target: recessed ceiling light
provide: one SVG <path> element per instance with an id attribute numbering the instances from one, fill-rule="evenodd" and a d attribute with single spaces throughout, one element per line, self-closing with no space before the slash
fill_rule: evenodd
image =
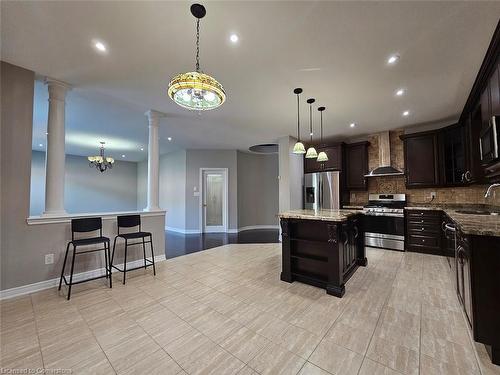
<path id="1" fill-rule="evenodd" d="M 50 133 L 46 132 L 45 135 L 48 135 Z"/>
<path id="2" fill-rule="evenodd" d="M 233 44 L 234 43 L 238 42 L 239 38 L 238 35 L 234 34 L 231 34 L 230 36 L 230 40 Z"/>
<path id="3" fill-rule="evenodd" d="M 391 65 L 395 64 L 399 59 L 401 57 L 397 54 L 394 54 L 388 57 L 390 58 L 387 59 L 387 63 Z"/>
<path id="4" fill-rule="evenodd" d="M 125 158 L 125 155 L 123 154 L 120 156 L 123 158 Z"/>
<path id="5" fill-rule="evenodd" d="M 99 51 L 101 52 L 105 52 L 107 51 L 107 47 L 106 46 L 103 42 L 99 41 L 95 41 L 94 43 L 94 47 Z"/>
<path id="6" fill-rule="evenodd" d="M 410 112 L 407 110 L 403 112 L 402 115 L 406 117 L 407 116 L 409 116 Z"/>
<path id="7" fill-rule="evenodd" d="M 397 96 L 403 96 L 405 93 L 405 89 L 401 88 L 397 90 L 395 94 Z"/>
<path id="8" fill-rule="evenodd" d="M 350 127 L 353 128 L 356 126 L 356 123 L 350 123 Z"/>
<path id="9" fill-rule="evenodd" d="M 139 149 L 142 151 L 144 151 L 144 148 L 142 147 Z"/>
<path id="10" fill-rule="evenodd" d="M 168 137 L 167 139 L 168 141 L 172 141 L 172 137 Z"/>
<path id="11" fill-rule="evenodd" d="M 42 145 L 40 142 L 39 147 L 43 147 L 43 143 Z"/>

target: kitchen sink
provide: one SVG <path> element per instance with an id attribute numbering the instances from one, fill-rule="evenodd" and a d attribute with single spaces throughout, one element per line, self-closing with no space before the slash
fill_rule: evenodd
<path id="1" fill-rule="evenodd" d="M 480 215 L 499 215 L 499 213 L 498 212 L 494 212 L 483 210 L 457 210 L 456 212 L 461 214 Z"/>

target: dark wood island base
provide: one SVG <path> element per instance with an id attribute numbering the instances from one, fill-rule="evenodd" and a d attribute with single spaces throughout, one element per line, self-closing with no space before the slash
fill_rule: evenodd
<path id="1" fill-rule="evenodd" d="M 365 255 L 364 238 L 361 216 L 351 211 L 337 210 L 329 212 L 328 219 L 322 217 L 317 219 L 313 216 L 305 218 L 293 217 L 292 213 L 281 214 L 282 244 L 282 265 L 281 280 L 287 282 L 297 281 L 325 289 L 328 294 L 341 298 L 345 292 L 345 283 L 351 277 L 358 267 L 367 265 L 367 259 Z M 334 211 L 337 216 L 331 216 Z M 315 215 L 324 214 L 324 211 Z"/>

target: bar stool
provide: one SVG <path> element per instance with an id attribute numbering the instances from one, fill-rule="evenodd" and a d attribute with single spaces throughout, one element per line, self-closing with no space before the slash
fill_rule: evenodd
<path id="1" fill-rule="evenodd" d="M 156 275 L 154 258 L 154 254 L 152 238 L 152 233 L 142 231 L 141 226 L 141 219 L 140 215 L 124 215 L 117 217 L 118 235 L 115 237 L 114 242 L 110 266 L 123 273 L 123 284 L 125 284 L 126 278 L 126 272 L 142 268 L 146 269 L 147 267 L 152 266 L 154 275 Z M 144 262 L 144 266 L 132 268 L 127 270 L 127 252 L 128 246 L 141 245 L 141 243 L 143 248 Z M 118 238 L 121 238 L 125 240 L 123 270 L 113 265 L 116 243 Z M 138 227 L 138 232 L 120 233 L 120 228 L 132 228 L 134 227 Z M 146 259 L 146 243 L 150 244 L 152 260 Z M 130 243 L 129 244 L 128 240 L 140 239 L 143 241 Z"/>
<path id="2" fill-rule="evenodd" d="M 72 285 L 81 283 L 105 277 L 109 279 L 109 285 L 112 289 L 111 267 L 111 263 L 108 264 L 108 259 L 111 259 L 110 255 L 110 239 L 102 235 L 102 219 L 99 217 L 94 217 L 92 218 L 86 218 L 72 219 L 71 222 L 72 240 L 67 245 L 65 256 L 58 289 L 61 291 L 62 281 L 69 286 L 67 300 L 70 300 Z M 100 251 L 104 250 L 105 260 L 105 267 L 106 271 L 104 275 L 74 282 L 73 281 L 74 266 L 76 255 Z M 70 248 L 71 245 L 73 248 L 73 255 L 71 264 L 70 279 L 68 283 L 64 274 L 67 259 Z M 75 239 L 75 233 L 85 233 L 97 231 L 99 231 L 99 236 Z M 82 251 L 77 251 L 78 247 L 93 245 L 96 244 L 104 244 L 103 248 L 94 249 Z"/>

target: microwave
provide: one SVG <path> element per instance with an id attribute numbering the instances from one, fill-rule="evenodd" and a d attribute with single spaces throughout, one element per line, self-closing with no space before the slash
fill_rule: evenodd
<path id="1" fill-rule="evenodd" d="M 496 120 L 496 116 L 492 116 L 488 124 L 487 128 L 481 131 L 479 140 L 481 163 L 485 165 L 497 160 L 499 155 L 498 150 L 498 137 Z"/>

